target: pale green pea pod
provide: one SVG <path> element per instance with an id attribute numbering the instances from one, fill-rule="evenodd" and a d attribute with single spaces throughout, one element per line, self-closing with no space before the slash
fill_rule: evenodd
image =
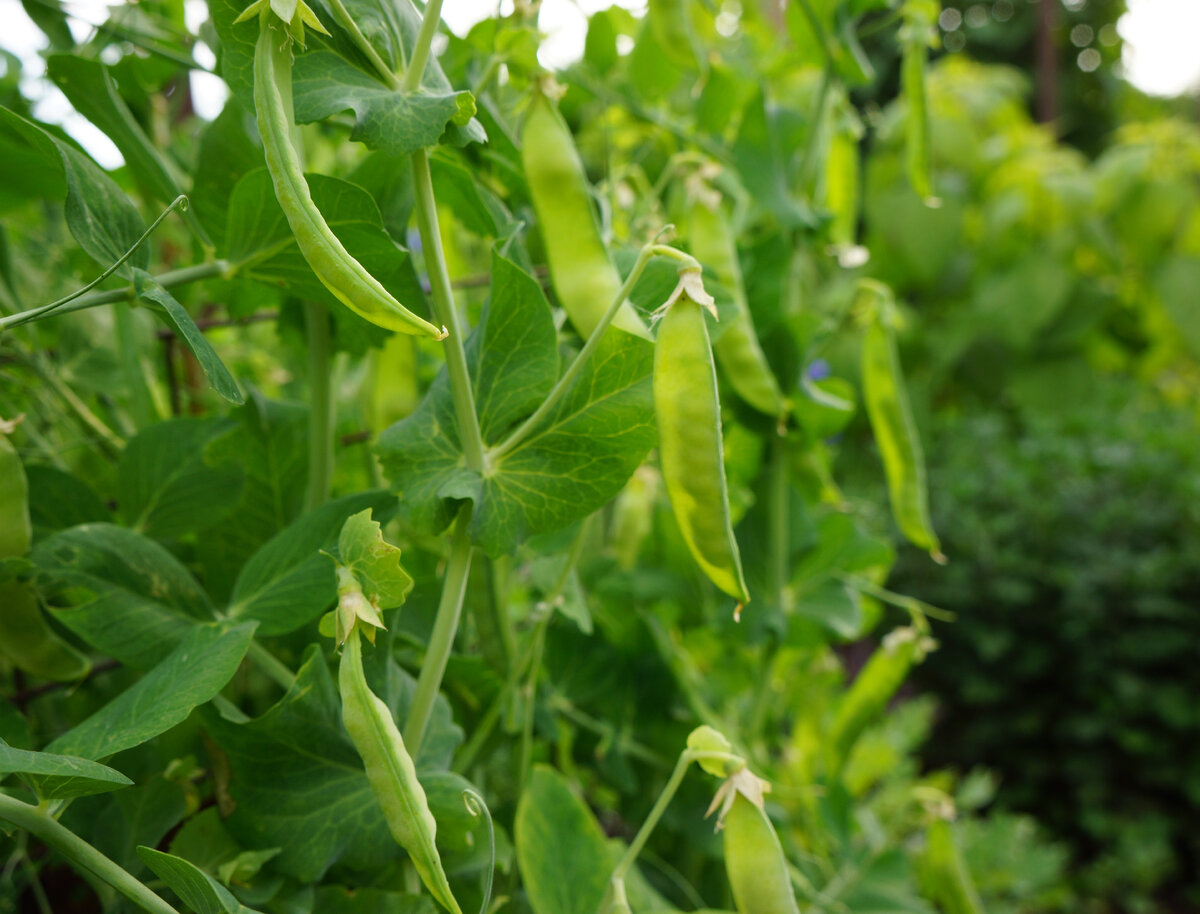
<path id="1" fill-rule="evenodd" d="M 588 190 L 587 178 L 569 129 L 550 100 L 538 92 L 529 104 L 522 135 L 522 163 L 546 252 L 552 283 L 560 303 L 580 336 L 588 337 L 597 326 L 623 285 L 597 227 Z M 611 324 L 636 336 L 649 339 L 649 333 L 630 303 L 625 301 Z"/>
<path id="2" fill-rule="evenodd" d="M 862 379 L 866 408 L 884 466 L 893 516 L 900 530 L 911 543 L 927 551 L 940 563 L 946 562 L 930 517 L 923 452 L 909 402 L 894 336 L 895 306 L 890 289 L 874 281 L 864 280 L 859 283 L 859 305 L 866 327 L 862 348 Z"/>
<path id="3" fill-rule="evenodd" d="M 701 263 L 714 271 L 718 281 L 733 294 L 737 313 L 713 345 L 713 350 L 729 382 L 740 397 L 756 409 L 768 415 L 778 417 L 787 411 L 787 405 L 774 375 L 761 348 L 750 314 L 734 238 L 727 217 L 721 210 L 719 200 L 705 200 L 711 193 L 695 192 L 686 219 L 687 238 L 691 252 Z"/>
<path id="4" fill-rule="evenodd" d="M 663 479 L 684 541 L 701 569 L 717 587 L 739 601 L 739 607 L 749 601 L 737 543 L 732 530 L 724 465 L 720 410 L 713 358 L 701 302 L 711 309 L 713 300 L 704 292 L 698 270 L 683 270 L 679 287 L 669 300 L 657 335 L 653 376 L 653 392 L 659 432 L 659 455 Z"/>
<path id="5" fill-rule="evenodd" d="M 433 897 L 447 910 L 457 914 L 463 914 L 452 893 L 435 843 L 436 823 L 408 752 L 388 706 L 369 690 L 363 671 L 359 630 L 355 626 L 344 646 L 339 668 L 339 689 L 342 700 L 344 725 L 363 761 L 368 779 L 395 839 L 408 853 L 422 881 Z"/>
<path id="6" fill-rule="evenodd" d="M 443 339 L 447 333 L 405 308 L 346 250 L 314 204 L 290 135 L 293 124 L 291 75 L 293 40 L 303 37 L 303 24 L 325 31 L 305 3 L 299 2 L 293 22 L 284 23 L 260 0 L 243 13 L 239 21 L 261 12 L 261 20 L 254 61 L 254 96 L 258 127 L 262 138 L 266 164 L 279 202 L 303 256 L 322 284 L 342 303 L 371 323 L 394 331 Z"/>
<path id="7" fill-rule="evenodd" d="M 721 806 L 717 828 L 722 832 L 726 869 L 738 914 L 800 914 L 788 873 L 787 861 L 774 828 L 764 809 L 763 795 L 771 786 L 744 768 L 728 778 L 722 785 L 709 809 L 709 814 Z"/>
<path id="8" fill-rule="evenodd" d="M 905 24 L 901 31 L 902 54 L 901 73 L 902 92 L 907 106 L 906 137 L 906 153 L 909 181 L 914 190 L 928 206 L 936 206 L 940 204 L 934 192 L 931 149 L 931 131 L 926 80 L 928 49 L 937 40 L 936 22 L 940 4 L 926 0 L 908 0 L 904 10 Z"/>
<path id="9" fill-rule="evenodd" d="M 937 818 L 928 828 L 926 836 L 926 848 L 918 864 L 918 872 L 925 895 L 947 914 L 983 914 L 983 904 L 957 845 L 951 822 L 943 818 Z"/>

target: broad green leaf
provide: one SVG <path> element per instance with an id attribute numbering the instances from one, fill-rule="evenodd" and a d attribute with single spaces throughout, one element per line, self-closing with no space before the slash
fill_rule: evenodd
<path id="1" fill-rule="evenodd" d="M 104 758 L 150 740 L 186 719 L 192 709 L 211 700 L 232 678 L 249 646 L 255 626 L 251 624 L 231 625 L 200 625 L 160 663 L 135 684 L 83 722 L 50 743 L 46 750 L 96 759 Z"/>
<path id="2" fill-rule="evenodd" d="M 57 163 L 66 193 L 65 209 L 67 224 L 73 237 L 92 258 L 106 268 L 119 259 L 133 246 L 145 229 L 144 222 L 131 201 L 97 164 L 78 149 L 5 108 L 0 108 L 0 129 L 11 135 L 17 133 L 41 161 L 34 173 L 44 174 L 48 163 Z M 142 245 L 119 271 L 127 276 L 130 267 L 143 267 L 149 262 L 146 247 Z"/>
<path id="3" fill-rule="evenodd" d="M 59 52 L 47 58 L 47 75 L 69 100 L 75 109 L 109 137 L 118 148 L 136 181 L 150 190 L 161 204 L 166 205 L 185 191 L 173 166 L 153 145 L 119 93 L 109 68 L 97 60 Z"/>
<path id="4" fill-rule="evenodd" d="M 78 801 L 72 809 L 78 810 L 87 803 L 85 814 L 94 824 L 89 842 L 128 871 L 135 872 L 142 867 L 134 849 L 140 844 L 157 845 L 167 833 L 179 823 L 188 811 L 183 788 L 177 783 L 160 776 L 154 776 L 134 786 L 94 800 Z"/>
<path id="5" fill-rule="evenodd" d="M 348 517 L 339 535 L 337 563 L 350 570 L 361 586 L 364 595 L 380 609 L 388 609 L 401 605 L 413 587 L 413 579 L 400 563 L 401 549 L 385 541 L 379 523 L 372 519 L 370 508 Z"/>
<path id="6" fill-rule="evenodd" d="M 344 858 L 363 871 L 382 866 L 401 855 L 399 847 L 391 836 L 357 754 L 341 726 L 339 693 L 321 651 L 314 646 L 308 651 L 292 689 L 262 717 L 239 726 L 210 714 L 208 728 L 229 758 L 233 774 L 229 791 L 238 806 L 225 823 L 233 835 L 246 846 L 284 848 L 272 863 L 276 870 L 303 882 L 318 881 L 332 864 Z"/>
<path id="7" fill-rule="evenodd" d="M 606 891 L 610 870 L 609 855 L 604 835 L 590 810 L 556 771 L 539 765 L 534 769 L 518 806 L 515 827 L 516 850 L 522 881 L 534 914 L 595 914 Z"/>
<path id="8" fill-rule="evenodd" d="M 214 390 L 227 401 L 236 404 L 244 403 L 244 397 L 232 376 L 208 340 L 196 325 L 188 312 L 173 296 L 148 273 L 143 270 L 134 269 L 135 286 L 140 299 L 162 310 L 169 324 L 173 327 L 184 344 L 196 358 Z"/>
<path id="9" fill-rule="evenodd" d="M 127 444 L 118 464 L 117 500 L 127 524 L 135 531 L 160 540 L 168 540 L 212 525 L 234 509 L 243 486 L 243 472 L 238 464 L 228 459 L 215 465 L 206 461 L 205 448 L 210 441 L 227 428 L 228 423 L 221 419 L 180 418 L 157 423 L 144 429 Z"/>
<path id="10" fill-rule="evenodd" d="M 916 883 L 907 854 L 899 847 L 891 847 L 876 855 L 861 854 L 864 858 L 847 867 L 847 879 L 839 886 L 836 901 L 852 911 L 867 914 L 934 914 L 934 909 L 916 894 Z"/>
<path id="11" fill-rule="evenodd" d="M 207 463 L 217 465 L 230 459 L 240 465 L 246 477 L 240 499 L 231 503 L 232 511 L 217 523 L 203 530 L 198 538 L 197 549 L 207 589 L 214 599 L 226 599 L 240 570 L 251 555 L 295 519 L 301 510 L 307 472 L 308 452 L 307 444 L 308 410 L 304 405 L 269 400 L 251 388 L 245 405 L 231 413 L 234 423 L 226 425 L 224 431 L 209 442 L 204 456 Z"/>
<path id="12" fill-rule="evenodd" d="M 335 568 L 320 550 L 332 550 L 347 518 L 357 512 L 370 509 L 378 511 L 394 504 L 394 495 L 377 491 L 350 496 L 330 502 L 303 516 L 270 540 L 247 561 L 234 587 L 229 612 L 234 617 L 259 620 L 259 634 L 274 635 L 289 632 L 306 624 L 330 607 L 336 600 Z"/>
<path id="13" fill-rule="evenodd" d="M 457 159 L 443 152 L 438 152 L 429 157 L 436 198 L 439 204 L 448 206 L 464 227 L 484 238 L 496 238 L 506 235 L 513 218 L 502 201 L 477 178 L 476 174 L 466 167 Z"/>
<path id="14" fill-rule="evenodd" d="M 193 174 L 191 201 L 197 217 L 217 242 L 219 249 L 223 251 L 227 225 L 229 220 L 229 202 L 234 189 L 240 179 L 250 172 L 263 166 L 263 152 L 252 137 L 253 117 L 234 100 L 227 103 L 218 117 L 207 125 L 200 137 L 196 164 Z"/>
<path id="15" fill-rule="evenodd" d="M 55 619 L 96 649 L 133 668 L 143 670 L 152 668 L 199 623 L 213 618 L 213 608 L 205 593 L 178 560 L 157 543 L 132 531 L 109 524 L 87 524 L 55 534 L 34 547 L 32 557 L 38 573 L 36 583 L 54 612 Z"/>
<path id="16" fill-rule="evenodd" d="M 256 876 L 263 865 L 279 853 L 280 848 L 272 848 L 260 851 L 246 851 L 235 841 L 226 828 L 219 809 L 214 806 L 202 811 L 188 819 L 171 841 L 170 852 L 191 862 L 207 873 L 215 873 L 220 881 L 227 885 L 235 881 L 244 885 Z"/>
<path id="17" fill-rule="evenodd" d="M 46 752 L 35 752 L 14 748 L 0 739 L 0 774 L 21 774 L 29 781 L 41 799 L 66 799 L 113 791 L 131 785 L 132 781 L 120 772 L 92 760 Z"/>
<path id="18" fill-rule="evenodd" d="M 440 531 L 453 513 L 445 498 L 471 498 L 477 503 L 472 522 L 473 537 L 491 555 L 509 552 L 525 537 L 561 528 L 599 508 L 620 489 L 655 441 L 649 377 L 653 347 L 626 335 L 609 334 L 540 429 L 495 464 L 482 479 L 465 470 L 449 386 L 444 374 L 437 380 L 415 414 L 385 431 L 378 442 L 381 459 L 401 497 L 401 512 L 420 525 Z M 483 319 L 467 344 L 483 439 L 493 444 L 543 401 L 556 375 L 557 355 L 552 322 L 539 285 L 499 254 L 493 256 L 493 293 Z"/>
<path id="19" fill-rule="evenodd" d="M 227 889 L 202 870 L 183 858 L 140 845 L 136 851 L 143 862 L 176 893 L 187 908 L 198 914 L 238 914 L 243 911 L 247 911 Z"/>
<path id="20" fill-rule="evenodd" d="M 347 311 L 317 279 L 298 248 L 290 228 L 276 198 L 269 174 L 263 167 L 245 176 L 236 186 L 230 199 L 227 238 L 230 259 L 239 265 L 239 275 L 273 285 L 283 285 L 295 297 L 322 301 L 340 312 Z M 307 175 L 313 200 L 337 237 L 355 258 L 402 303 L 419 314 L 423 311 L 424 296 L 409 257 L 386 232 L 376 203 L 364 190 L 348 182 L 321 175 Z"/>
<path id="21" fill-rule="evenodd" d="M 92 667 L 88 658 L 60 638 L 44 617 L 35 592 L 28 582 L 17 580 L 0 581 L 0 655 L 4 655 L 17 668 L 39 678 L 61 682 L 70 682 L 84 678 Z"/>
<path id="22" fill-rule="evenodd" d="M 743 111 L 738 136 L 732 150 L 740 181 L 760 205 L 770 212 L 786 227 L 798 228 L 816 226 L 816 218 L 809 208 L 794 197 L 791 191 L 792 183 L 789 167 L 792 159 L 791 152 L 798 144 L 798 137 L 792 135 L 785 113 L 769 106 L 761 91 L 749 100 Z"/>
<path id="23" fill-rule="evenodd" d="M 293 74 L 293 92 L 296 121 L 300 123 L 314 122 L 350 109 L 355 113 L 356 122 L 350 138 L 362 142 L 370 148 L 385 150 L 396 155 L 407 155 L 419 149 L 436 145 L 450 122 L 465 126 L 475 113 L 474 100 L 469 93 L 449 90 L 408 93 L 394 90 L 330 52 L 320 51 L 297 56 Z"/>
<path id="24" fill-rule="evenodd" d="M 54 532 L 89 522 L 105 522 L 111 520 L 111 512 L 92 488 L 79 477 L 50 466 L 34 465 L 26 467 L 30 498 L 30 515 L 35 541 L 39 541 Z"/>

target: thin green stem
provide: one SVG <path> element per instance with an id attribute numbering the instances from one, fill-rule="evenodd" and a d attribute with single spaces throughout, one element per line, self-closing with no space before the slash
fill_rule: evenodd
<path id="1" fill-rule="evenodd" d="M 484 468 L 483 445 L 465 353 L 462 327 L 458 317 L 439 231 L 427 150 L 421 149 L 412 155 L 416 215 L 437 319 L 449 330 L 444 342 L 447 368 L 467 468 L 479 472 Z"/>
<path id="2" fill-rule="evenodd" d="M 40 914 L 54 914 L 53 909 L 43 887 L 35 866 L 27 854 L 23 853 L 21 859 L 21 865 L 25 871 L 29 886 L 33 893 Z"/>
<path id="3" fill-rule="evenodd" d="M 489 465 L 493 465 L 523 442 L 554 409 L 583 369 L 599 345 L 603 335 L 637 283 L 651 259 L 657 255 L 669 256 L 679 260 L 687 266 L 699 269 L 700 265 L 688 255 L 671 247 L 652 242 L 643 247 L 632 269 L 603 316 L 590 335 L 582 350 L 571 363 L 542 403 L 508 438 L 489 450 L 487 457 Z"/>
<path id="4" fill-rule="evenodd" d="M 414 92 L 420 88 L 434 36 L 440 23 L 440 12 L 443 0 L 428 0 L 424 12 L 421 27 L 416 40 L 411 60 L 403 82 L 403 89 L 408 92 Z"/>
<path id="5" fill-rule="evenodd" d="M 544 648 L 546 632 L 553 614 L 551 610 L 540 621 L 534 635 L 534 644 L 529 667 L 529 677 L 525 687 L 525 703 L 519 761 L 518 783 L 522 792 L 527 782 L 531 767 L 532 758 L 533 726 L 536 707 L 536 695 Z"/>
<path id="6" fill-rule="evenodd" d="M 797 172 L 802 187 L 811 187 L 816 181 L 810 181 L 812 169 L 818 158 L 817 151 L 826 128 L 825 109 L 831 92 L 833 75 L 831 62 L 824 68 L 813 112 L 810 116 L 811 129 L 805 144 Z M 809 196 L 815 196 L 815 189 Z"/>
<path id="7" fill-rule="evenodd" d="M 368 59 L 381 79 L 393 90 L 399 87 L 400 81 L 361 31 L 353 18 L 340 0 L 328 0 L 330 9 L 339 25 L 347 31 L 355 45 Z"/>
<path id="8" fill-rule="evenodd" d="M 790 489 L 788 475 L 786 439 L 778 435 L 773 442 L 770 458 L 770 497 L 768 505 L 771 545 L 771 585 L 777 610 L 783 612 L 790 608 L 786 606 L 789 573 L 790 539 L 789 523 L 790 517 Z"/>
<path id="9" fill-rule="evenodd" d="M 125 870 L 35 806 L 23 802 L 0 793 L 0 818 L 30 833 L 61 854 L 74 866 L 100 878 L 142 909 L 153 914 L 180 914 L 176 910 Z"/>
<path id="10" fill-rule="evenodd" d="M 264 673 L 286 691 L 290 690 L 295 682 L 296 676 L 287 666 L 261 644 L 255 640 L 251 640 L 247 655 L 260 669 Z"/>
<path id="11" fill-rule="evenodd" d="M 333 438 L 335 418 L 335 407 L 332 396 L 332 354 L 328 310 L 324 304 L 310 301 L 304 304 L 307 343 L 310 419 L 308 434 L 309 466 L 305 508 L 310 511 L 327 502 L 330 495 L 334 461 Z"/>
<path id="12" fill-rule="evenodd" d="M 0 332 L 41 319 L 50 313 L 65 314 L 98 306 L 132 299 L 137 297 L 131 283 L 120 288 L 87 294 L 68 300 L 61 306 L 56 302 L 0 318 Z M 154 277 L 157 283 L 166 288 L 230 274 L 232 266 L 227 260 L 216 260 L 164 273 Z"/>
<path id="13" fill-rule="evenodd" d="M 469 502 L 460 511 L 455 527 L 441 595 L 434 626 L 404 730 L 403 737 L 412 757 L 417 758 L 432 712 L 453 645 L 465 595 L 472 557 L 472 549 L 469 530 L 472 510 Z"/>

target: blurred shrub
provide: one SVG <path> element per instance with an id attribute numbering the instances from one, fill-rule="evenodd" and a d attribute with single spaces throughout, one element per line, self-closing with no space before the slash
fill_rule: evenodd
<path id="1" fill-rule="evenodd" d="M 901 558 L 890 585 L 958 613 L 956 624 L 938 626 L 943 648 L 932 655 L 918 673 L 944 704 L 925 758 L 933 765 L 983 764 L 999 772 L 1001 804 L 1030 812 L 1075 844 L 1083 894 L 1107 897 L 1134 911 L 1149 894 L 1175 888 L 1198 892 L 1200 802 L 1200 663 L 1200 474 L 1196 473 L 1197 424 L 1190 413 L 1137 402 L 1127 388 L 1067 414 L 1028 416 L 1019 423 L 996 413 L 958 420 L 940 419 L 929 455 L 935 520 L 951 563 L 943 570 L 912 554 Z"/>

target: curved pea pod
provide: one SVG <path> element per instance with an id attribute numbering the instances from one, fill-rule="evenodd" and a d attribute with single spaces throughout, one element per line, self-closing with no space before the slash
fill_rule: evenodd
<path id="1" fill-rule="evenodd" d="M 522 163 L 547 254 L 552 284 L 559 301 L 579 334 L 586 338 L 590 335 L 619 293 L 622 282 L 602 239 L 593 212 L 586 175 L 569 129 L 550 100 L 538 92 L 527 110 L 522 136 Z M 612 324 L 641 338 L 650 339 L 650 334 L 629 301 L 622 304 Z"/>
<path id="2" fill-rule="evenodd" d="M 54 681 L 70 681 L 83 677 L 91 668 L 87 658 L 57 636 L 44 617 L 34 590 L 27 583 L 16 579 L 14 570 L 0 562 L 0 650 L 17 667 L 34 676 Z M 29 551 L 32 535 L 28 506 L 28 486 L 23 466 L 17 452 L 3 432 L 8 423 L 0 423 L 0 560 L 22 557 Z"/>
<path id="3" fill-rule="evenodd" d="M 926 79 L 928 48 L 936 39 L 936 30 L 934 26 L 938 13 L 937 5 L 924 0 L 909 0 L 905 7 L 905 23 L 900 35 L 902 46 L 901 79 L 902 91 L 907 107 L 906 136 L 906 158 L 909 181 L 914 190 L 927 205 L 937 205 L 932 176 L 931 132 Z"/>
<path id="4" fill-rule="evenodd" d="M 931 643 L 913 627 L 902 627 L 894 630 L 885 637 L 838 703 L 826 740 L 830 772 L 835 774 L 840 772 L 858 739 L 867 726 L 882 714 L 907 677 L 914 664 L 922 660 Z"/>
<path id="5" fill-rule="evenodd" d="M 924 457 L 905 386 L 893 330 L 894 306 L 890 290 L 878 283 L 863 280 L 858 292 L 866 315 L 867 325 L 862 345 L 862 379 L 866 409 L 884 466 L 893 516 L 900 530 L 911 543 L 927 551 L 940 563 L 945 562 L 930 516 Z"/>
<path id="6" fill-rule="evenodd" d="M 702 194 L 695 194 L 686 217 L 687 237 L 692 255 L 714 271 L 719 282 L 733 293 L 737 314 L 713 345 L 713 351 L 732 387 L 742 399 L 761 412 L 778 417 L 787 411 L 787 404 L 761 347 L 750 315 L 734 238 L 729 222 L 718 204 L 710 206 Z"/>
<path id="7" fill-rule="evenodd" d="M 718 793 L 713 806 L 723 802 L 724 808 L 717 828 L 722 830 L 725 861 L 736 909 L 741 914 L 798 914 L 798 908 L 789 878 L 786 858 L 775 830 L 763 807 L 762 793 L 770 786 L 744 770 L 729 778 Z"/>
<path id="8" fill-rule="evenodd" d="M 743 604 L 749 601 L 738 546 L 732 530 L 724 466 L 720 410 L 712 351 L 702 309 L 693 296 L 710 301 L 701 287 L 687 293 L 689 272 L 685 272 L 658 329 L 653 372 L 653 391 L 659 435 L 660 466 L 672 509 L 686 544 L 697 563 L 716 586 Z M 698 284 L 698 273 L 689 273 Z"/>
<path id="9" fill-rule="evenodd" d="M 433 897 L 447 910 L 457 914 L 463 914 L 452 893 L 435 843 L 436 823 L 410 757 L 388 706 L 372 693 L 366 682 L 362 665 L 360 636 L 357 627 L 352 630 L 344 647 L 339 668 L 339 690 L 341 695 L 344 725 L 363 761 L 368 779 L 394 838 L 408 853 L 422 881 Z"/>
<path id="10" fill-rule="evenodd" d="M 977 889 L 963 860 L 957 844 L 951 822 L 939 817 L 928 828 L 926 836 L 926 847 L 917 865 L 923 893 L 946 914 L 983 914 L 984 908 Z"/>
<path id="11" fill-rule="evenodd" d="M 285 23 L 266 8 L 254 3 L 240 18 L 245 18 L 263 9 L 254 60 L 254 96 L 258 126 L 262 139 L 266 164 L 278 200 L 302 255 L 320 281 L 340 302 L 370 322 L 390 330 L 442 339 L 447 333 L 407 309 L 349 253 L 331 229 L 313 201 L 290 135 L 293 124 L 292 97 L 292 42 L 300 20 L 320 29 L 320 23 L 301 1 L 294 23 Z"/>

